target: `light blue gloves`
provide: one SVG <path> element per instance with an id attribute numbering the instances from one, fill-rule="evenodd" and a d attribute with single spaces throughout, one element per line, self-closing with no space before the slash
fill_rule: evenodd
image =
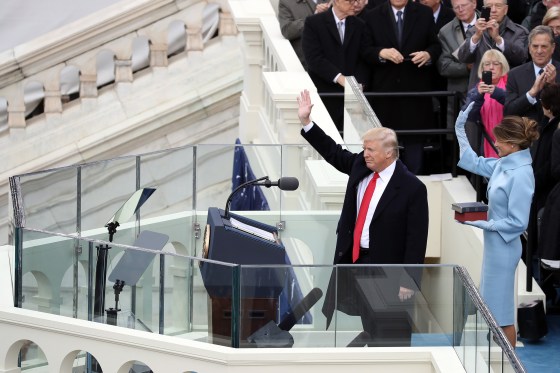
<path id="1" fill-rule="evenodd" d="M 474 104 L 473 100 L 467 107 L 464 111 L 460 111 L 455 124 L 455 128 L 456 136 L 459 144 L 460 158 L 466 150 L 470 148 L 470 146 L 465 130 L 465 125 L 467 121 L 470 112 Z"/>
<path id="2" fill-rule="evenodd" d="M 494 226 L 494 221 L 490 220 L 491 221 L 478 220 L 476 221 L 465 221 L 464 223 L 465 225 L 469 225 L 480 228 L 484 230 L 493 231 L 497 231 L 497 230 Z"/>

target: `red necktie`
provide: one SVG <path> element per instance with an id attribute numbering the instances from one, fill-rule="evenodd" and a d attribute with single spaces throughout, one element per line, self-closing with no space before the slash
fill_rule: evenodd
<path id="1" fill-rule="evenodd" d="M 377 179 L 379 178 L 379 174 L 375 172 L 373 177 L 368 184 L 365 191 L 360 207 L 354 231 L 353 239 L 353 243 L 352 262 L 355 263 L 359 257 L 360 246 L 360 242 L 363 229 L 366 218 L 367 213 L 372 196 L 375 189 Z"/>

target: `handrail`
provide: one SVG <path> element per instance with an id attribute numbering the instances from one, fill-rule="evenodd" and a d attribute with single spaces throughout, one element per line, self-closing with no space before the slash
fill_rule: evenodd
<path id="1" fill-rule="evenodd" d="M 358 98 L 367 115 L 371 120 L 374 126 L 382 126 L 377 116 L 367 100 L 362 99 L 365 97 L 412 97 L 457 96 L 457 91 L 433 91 L 411 92 L 356 92 L 355 86 L 358 84 L 350 82 L 354 93 Z M 450 128 L 444 128 L 417 129 L 413 130 L 394 130 L 399 135 L 405 136 L 424 135 L 451 135 L 454 139 L 455 135 L 454 129 Z M 457 142 L 453 140 L 452 151 L 452 166 L 451 173 L 453 177 L 457 176 L 458 151 L 457 146 Z M 344 97 L 344 93 L 336 92 L 322 92 L 317 94 L 321 97 Z M 455 111 L 458 107 L 456 100 Z"/>
<path id="2" fill-rule="evenodd" d="M 513 348 L 510 344 L 505 334 L 486 305 L 470 276 L 469 277 L 468 272 L 463 266 L 457 266 L 455 269 L 457 274 L 461 279 L 470 297 L 473 301 L 476 307 L 480 312 L 485 320 L 487 321 L 492 333 L 497 337 L 496 342 L 503 350 L 511 363 L 513 368 L 516 373 L 526 373 L 526 370 L 516 354 Z"/>

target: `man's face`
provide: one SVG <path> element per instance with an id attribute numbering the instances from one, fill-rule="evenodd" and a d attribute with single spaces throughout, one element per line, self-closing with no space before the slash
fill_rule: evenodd
<path id="1" fill-rule="evenodd" d="M 490 15 L 490 19 L 494 19 L 495 20 L 500 24 L 506 15 L 508 10 L 508 6 L 504 0 L 487 0 L 485 1 L 484 2 L 484 7 L 487 7 L 491 9 Z"/>
<path id="2" fill-rule="evenodd" d="M 420 3 L 431 8 L 433 10 L 431 11 L 436 11 L 439 7 L 440 0 L 420 0 Z"/>
<path id="3" fill-rule="evenodd" d="M 361 0 L 334 0 L 333 5 L 333 7 L 336 13 L 338 18 L 343 19 L 347 17 L 355 15 L 354 6 L 354 4 Z"/>
<path id="4" fill-rule="evenodd" d="M 386 149 L 382 147 L 382 142 L 378 140 L 365 140 L 363 143 L 364 157 L 367 168 L 373 171 L 379 172 L 385 169 L 390 163 L 392 159 L 391 157 L 392 151 Z"/>
<path id="5" fill-rule="evenodd" d="M 408 1 L 409 0 L 389 0 L 391 5 L 395 8 L 397 9 L 401 9 L 405 7 Z"/>
<path id="6" fill-rule="evenodd" d="M 542 68 L 551 60 L 554 49 L 554 43 L 547 34 L 536 34 L 532 39 L 529 44 L 529 52 L 535 65 L 536 65 Z"/>
<path id="7" fill-rule="evenodd" d="M 451 3 L 455 14 L 457 18 L 461 21 L 466 23 L 470 23 L 473 19 L 475 14 L 476 5 L 475 1 L 471 0 L 452 0 Z"/>
<path id="8" fill-rule="evenodd" d="M 355 2 L 354 3 L 354 12 L 356 15 L 360 13 L 365 7 L 368 3 L 368 0 L 359 0 Z"/>

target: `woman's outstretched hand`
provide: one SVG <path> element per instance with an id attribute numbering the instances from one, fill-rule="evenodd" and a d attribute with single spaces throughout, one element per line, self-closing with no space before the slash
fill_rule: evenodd
<path id="1" fill-rule="evenodd" d="M 465 125 L 471 110 L 474 105 L 474 102 L 471 102 L 464 111 L 460 111 L 455 124 L 455 130 L 457 139 L 459 144 L 460 152 L 461 157 L 464 153 L 470 146 L 465 130 Z"/>

